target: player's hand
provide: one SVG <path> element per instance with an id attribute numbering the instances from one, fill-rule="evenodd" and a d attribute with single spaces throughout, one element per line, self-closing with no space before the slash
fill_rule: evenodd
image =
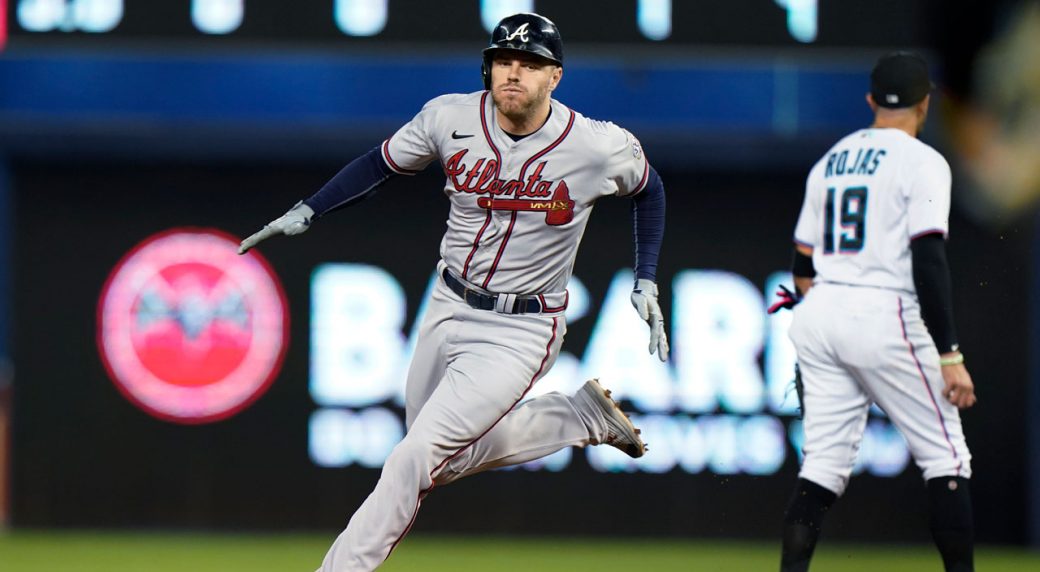
<path id="1" fill-rule="evenodd" d="M 964 364 L 958 364 L 941 366 L 944 383 L 943 395 L 949 402 L 962 409 L 972 407 L 977 401 L 972 380 Z M 947 358 L 947 353 L 942 356 Z M 951 356 L 956 354 L 948 354 Z"/>
<path id="2" fill-rule="evenodd" d="M 797 293 L 790 290 L 785 286 L 781 284 L 775 295 L 780 299 L 767 309 L 767 314 L 773 314 L 777 312 L 781 309 L 793 309 L 793 307 L 802 301 L 802 296 Z"/>
<path id="3" fill-rule="evenodd" d="M 646 321 L 650 327 L 650 334 L 649 351 L 651 355 L 656 352 L 662 363 L 668 361 L 669 347 L 667 337 L 665 333 L 663 315 L 657 300 L 658 290 L 656 283 L 647 279 L 638 279 L 630 298 L 633 305 L 641 318 Z"/>
<path id="4" fill-rule="evenodd" d="M 301 201 L 283 215 L 264 226 L 261 230 L 245 239 L 240 243 L 238 254 L 243 254 L 264 240 L 276 235 L 282 235 L 291 236 L 301 234 L 309 228 L 314 211 Z"/>

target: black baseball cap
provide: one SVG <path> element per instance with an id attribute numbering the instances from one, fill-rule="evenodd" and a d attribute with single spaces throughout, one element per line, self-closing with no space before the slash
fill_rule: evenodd
<path id="1" fill-rule="evenodd" d="M 900 51 L 887 54 L 879 58 L 871 73 L 871 94 L 876 105 L 887 108 L 901 108 L 913 106 L 923 100 L 935 86 L 929 79 L 927 62 L 919 55 L 911 52 Z"/>

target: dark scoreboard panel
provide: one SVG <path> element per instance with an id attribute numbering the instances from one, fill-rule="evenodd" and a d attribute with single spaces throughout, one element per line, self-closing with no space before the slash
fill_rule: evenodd
<path id="1" fill-rule="evenodd" d="M 233 45 L 240 42 L 344 45 L 433 44 L 484 41 L 492 24 L 505 14 L 535 10 L 553 19 L 560 27 L 566 42 L 629 45 L 633 44 L 687 46 L 801 46 L 858 47 L 925 46 L 932 43 L 928 27 L 935 0 L 715 0 L 704 2 L 669 0 L 450 0 L 435 2 L 412 0 L 309 0 L 289 2 L 281 0 L 0 0 L 6 11 L 6 47 L 74 39 L 77 44 L 101 45 L 112 39 Z"/>

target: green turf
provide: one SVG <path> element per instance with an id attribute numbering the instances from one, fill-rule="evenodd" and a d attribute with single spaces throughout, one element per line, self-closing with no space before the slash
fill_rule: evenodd
<path id="1" fill-rule="evenodd" d="M 312 571 L 317 567 L 333 535 L 253 535 L 19 531 L 0 534 L 0 569 L 4 572 L 271 572 Z M 776 571 L 778 553 L 776 543 L 562 539 L 520 539 L 413 536 L 404 542 L 380 571 L 464 572 L 468 571 L 623 572 L 688 571 L 725 572 Z M 939 559 L 930 546 L 906 546 L 821 544 L 812 570 L 820 572 L 877 572 L 941 572 Z M 982 547 L 977 552 L 978 571 L 1019 572 L 1040 570 L 1040 553 L 1017 549 Z"/>

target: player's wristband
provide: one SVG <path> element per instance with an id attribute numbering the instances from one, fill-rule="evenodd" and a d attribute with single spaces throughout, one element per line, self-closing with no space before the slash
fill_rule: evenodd
<path id="1" fill-rule="evenodd" d="M 943 358 L 940 358 L 940 366 L 949 366 L 961 364 L 965 363 L 965 358 L 963 353 L 959 353 L 955 356 Z"/>

